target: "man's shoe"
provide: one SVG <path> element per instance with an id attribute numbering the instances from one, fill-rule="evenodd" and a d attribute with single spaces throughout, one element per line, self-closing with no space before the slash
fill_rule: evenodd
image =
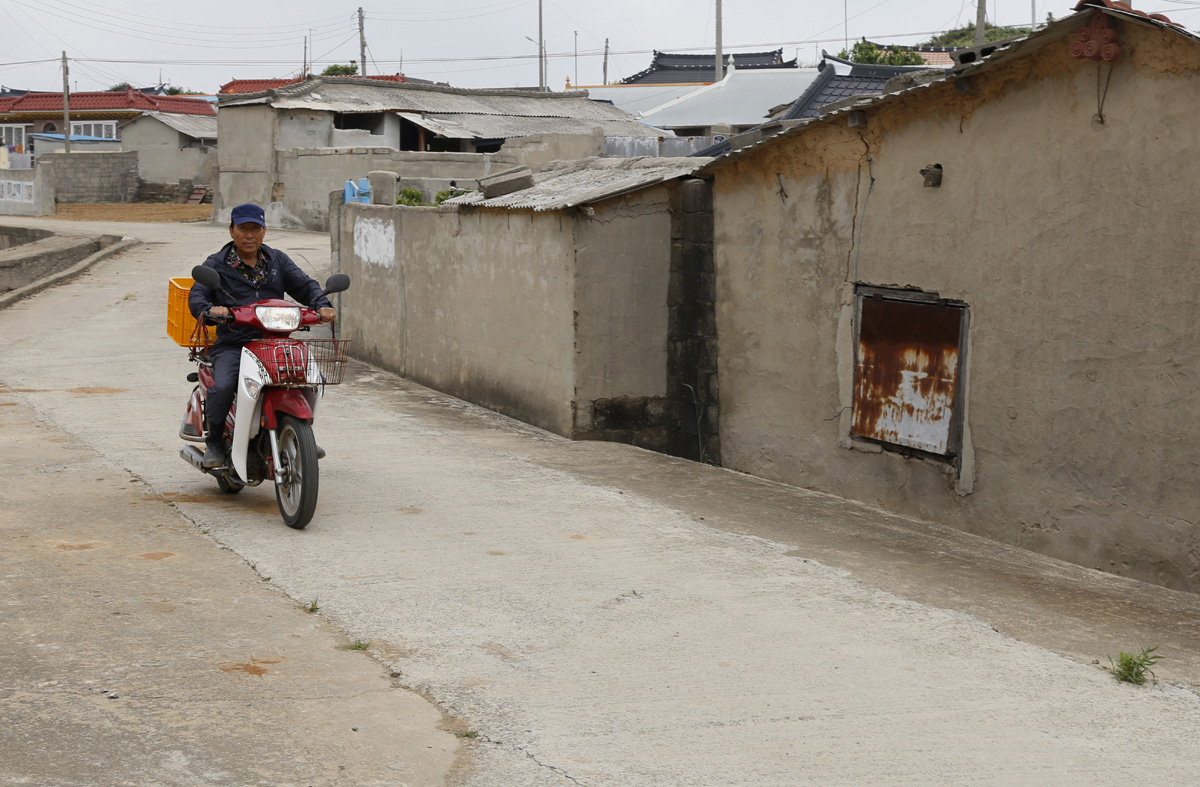
<path id="1" fill-rule="evenodd" d="M 219 468 L 225 464 L 225 453 L 224 448 L 221 444 L 214 442 L 206 445 L 206 449 L 202 461 L 203 468 L 212 469 Z"/>
<path id="2" fill-rule="evenodd" d="M 325 458 L 326 454 L 324 449 L 318 445 L 316 448 L 316 453 L 318 460 Z"/>

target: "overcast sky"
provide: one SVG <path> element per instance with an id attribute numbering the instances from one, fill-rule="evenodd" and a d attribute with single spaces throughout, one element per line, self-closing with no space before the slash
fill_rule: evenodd
<path id="1" fill-rule="evenodd" d="M 67 51 L 72 91 L 103 90 L 120 81 L 145 86 L 165 82 L 203 92 L 214 92 L 229 79 L 280 77 L 301 73 L 307 35 L 314 69 L 359 58 L 358 2 L 299 0 L 175 2 L 56 0 L 0 0 L 0 85 L 39 91 L 61 91 L 60 53 Z M 363 1 L 369 73 L 397 73 L 469 87 L 531 86 L 538 83 L 535 43 L 538 26 L 538 0 L 436 0 L 426 3 Z M 601 84 L 605 39 L 610 40 L 609 81 L 632 75 L 650 64 L 650 51 L 711 51 L 715 42 L 715 0 L 542 0 L 550 87 L 560 91 L 566 78 L 583 85 Z M 784 50 L 785 58 L 799 57 L 802 65 L 814 65 L 822 48 L 836 53 L 848 38 L 903 44 L 918 44 L 935 33 L 974 22 L 976 0 L 723 0 L 723 40 L 726 51 Z M 1071 13 L 1069 0 L 989 0 L 989 21 L 1003 25 L 1029 25 L 1036 2 L 1038 20 Z M 1134 0 L 1138 10 L 1163 13 L 1192 29 L 1200 23 L 1200 0 Z"/>

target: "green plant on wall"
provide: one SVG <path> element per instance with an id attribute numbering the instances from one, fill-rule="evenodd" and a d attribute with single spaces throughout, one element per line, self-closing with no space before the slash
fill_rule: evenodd
<path id="1" fill-rule="evenodd" d="M 410 206 L 422 206 L 427 204 L 423 200 L 423 194 L 419 189 L 405 188 L 400 190 L 399 194 L 397 198 L 396 204 Z"/>
<path id="2" fill-rule="evenodd" d="M 438 192 L 435 198 L 435 205 L 440 205 L 446 200 L 468 193 L 469 190 L 453 187 L 452 188 Z"/>

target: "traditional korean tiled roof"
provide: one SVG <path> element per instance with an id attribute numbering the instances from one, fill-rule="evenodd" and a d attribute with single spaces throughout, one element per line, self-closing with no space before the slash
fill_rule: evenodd
<path id="1" fill-rule="evenodd" d="M 304 78 L 298 77 L 293 78 L 271 79 L 235 79 L 220 87 L 219 94 L 243 94 L 263 92 L 269 89 L 276 89 L 302 82 Z M 401 74 L 392 75 L 369 75 L 364 78 L 368 79 L 398 83 L 409 82 L 408 78 Z"/>
<path id="2" fill-rule="evenodd" d="M 820 76 L 791 105 L 780 119 L 789 120 L 820 116 L 820 107 L 855 96 L 868 96 L 882 93 L 887 82 L 893 77 L 921 68 L 910 66 L 885 66 L 866 64 L 851 64 L 849 73 L 839 74 L 827 55 L 819 66 Z M 954 62 L 949 60 L 948 69 Z"/>
<path id="3" fill-rule="evenodd" d="M 215 110 L 209 102 L 202 99 L 179 96 L 150 96 L 130 89 L 125 91 L 70 93 L 69 98 L 69 109 L 74 112 L 132 111 L 215 116 Z M 0 114 L 15 115 L 63 111 L 63 97 L 61 93 L 39 93 L 31 92 L 14 98 L 0 98 Z"/>
<path id="4" fill-rule="evenodd" d="M 678 84 L 711 83 L 715 81 L 715 53 L 695 54 L 664 53 L 655 50 L 650 67 L 620 82 L 619 84 Z M 784 61 L 782 48 L 775 51 L 747 53 L 732 53 L 734 67 L 740 70 L 797 68 L 797 60 Z M 726 55 L 726 63 L 731 55 Z"/>

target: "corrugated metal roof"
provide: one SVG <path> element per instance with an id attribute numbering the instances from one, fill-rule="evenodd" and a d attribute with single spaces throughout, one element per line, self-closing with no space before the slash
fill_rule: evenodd
<path id="1" fill-rule="evenodd" d="M 640 119 L 655 126 L 667 128 L 700 127 L 724 124 L 739 126 L 757 125 L 762 122 L 772 108 L 793 102 L 818 76 L 817 68 L 801 69 L 733 70 L 724 80 L 685 96 L 677 101 L 641 114 Z"/>
<path id="2" fill-rule="evenodd" d="M 576 161 L 559 163 L 556 167 L 534 174 L 534 185 L 526 189 L 490 199 L 477 192 L 449 200 L 445 204 L 513 210 L 553 211 L 595 202 L 690 174 L 710 160 L 701 158 L 645 158 L 631 159 L 592 158 Z"/>
<path id="3" fill-rule="evenodd" d="M 588 97 L 594 101 L 609 102 L 626 112 L 635 116 L 652 110 L 702 89 L 704 84 L 692 84 L 688 85 L 621 85 L 581 88 L 586 89 Z"/>
<path id="4" fill-rule="evenodd" d="M 400 112 L 399 115 L 435 133 L 448 138 L 469 139 L 502 139 L 544 134 L 590 134 L 598 127 L 602 128 L 607 136 L 636 137 L 662 137 L 664 132 L 627 117 L 619 120 L 597 120 L 582 118 L 536 117 L 471 114 L 426 114 Z"/>
<path id="5" fill-rule="evenodd" d="M 160 113 L 146 113 L 147 117 L 152 117 L 157 120 L 179 132 L 196 139 L 211 138 L 216 139 L 218 126 L 216 117 L 189 115 L 176 115 Z"/>
<path id="6" fill-rule="evenodd" d="M 589 101 L 580 93 L 540 93 L 512 90 L 474 90 L 404 83 L 398 84 L 372 84 L 360 79 L 340 79 L 336 82 L 314 79 L 301 84 L 283 87 L 271 93 L 221 98 L 220 107 L 267 103 L 278 109 L 308 109 L 338 112 L 374 112 L 403 111 L 427 114 L 473 114 L 533 117 L 568 117 L 601 120 L 629 120 L 628 115 L 615 107 Z"/>

